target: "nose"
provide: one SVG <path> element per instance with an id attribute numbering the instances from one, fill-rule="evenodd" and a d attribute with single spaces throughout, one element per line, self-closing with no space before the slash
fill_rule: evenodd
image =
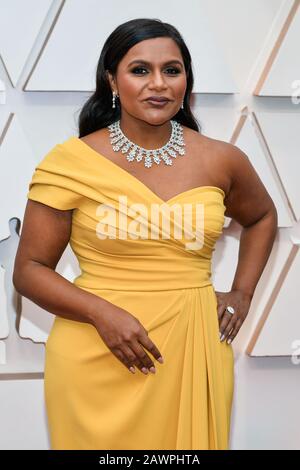
<path id="1" fill-rule="evenodd" d="M 154 71 L 151 75 L 150 83 L 149 87 L 158 88 L 166 88 L 167 85 L 166 84 L 165 79 L 162 72 L 160 70 L 158 71 Z"/>

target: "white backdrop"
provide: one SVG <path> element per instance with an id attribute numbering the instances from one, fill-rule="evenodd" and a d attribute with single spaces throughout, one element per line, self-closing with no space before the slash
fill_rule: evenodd
<path id="1" fill-rule="evenodd" d="M 193 111 L 201 124 L 203 133 L 212 137 L 234 143 L 248 155 L 275 203 L 278 211 L 278 233 L 269 261 L 257 287 L 249 314 L 233 344 L 235 356 L 235 384 L 231 436 L 231 449 L 300 449 L 298 426 L 300 411 L 298 404 L 300 380 L 300 319 L 297 294 L 300 274 L 300 198 L 299 179 L 300 163 L 299 146 L 300 124 L 300 55 L 297 49 L 300 42 L 300 0 L 185 0 L 184 5 L 178 0 L 154 0 L 150 2 L 111 0 L 0 0 L 0 250 L 0 449 L 49 449 L 43 393 L 44 344 L 54 319 L 52 315 L 16 293 L 12 284 L 12 269 L 26 202 L 29 182 L 35 166 L 54 145 L 77 133 L 77 118 L 80 108 L 93 90 L 97 62 L 104 40 L 119 23 L 138 17 L 158 18 L 176 26 L 184 37 L 192 55 L 195 80 L 192 101 Z M 218 242 L 213 261 L 213 279 L 216 290 L 225 291 L 230 289 L 236 266 L 241 226 L 226 218 L 224 233 Z M 71 281 L 79 272 L 77 262 L 68 246 L 59 264 L 58 271 Z"/>

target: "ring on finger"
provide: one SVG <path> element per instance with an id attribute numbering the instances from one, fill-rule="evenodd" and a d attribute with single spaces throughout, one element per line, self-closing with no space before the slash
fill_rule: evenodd
<path id="1" fill-rule="evenodd" d="M 226 311 L 232 315 L 236 312 L 235 311 L 234 307 L 233 307 L 229 305 L 226 307 Z"/>

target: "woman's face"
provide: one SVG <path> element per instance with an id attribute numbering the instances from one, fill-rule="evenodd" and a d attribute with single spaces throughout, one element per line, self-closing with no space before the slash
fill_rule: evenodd
<path id="1" fill-rule="evenodd" d="M 186 75 L 183 61 L 180 50 L 175 42 L 170 38 L 161 37 L 142 41 L 131 48 L 119 63 L 115 80 L 109 73 L 109 77 L 111 88 L 120 96 L 115 100 L 120 100 L 122 117 L 128 115 L 154 125 L 160 124 L 172 118 L 180 109 L 186 90 Z M 150 96 L 156 96 L 165 97 L 170 100 L 162 106 L 154 105 L 146 101 Z"/>

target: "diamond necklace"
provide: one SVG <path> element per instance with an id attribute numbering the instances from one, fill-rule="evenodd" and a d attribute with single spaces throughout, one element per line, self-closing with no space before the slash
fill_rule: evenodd
<path id="1" fill-rule="evenodd" d="M 131 162 L 135 160 L 139 163 L 144 157 L 144 164 L 146 168 L 150 168 L 152 165 L 152 158 L 155 163 L 159 165 L 162 159 L 166 165 L 173 165 L 173 161 L 172 158 L 177 158 L 177 151 L 181 157 L 185 154 L 183 132 L 182 125 L 175 120 L 171 120 L 172 130 L 171 136 L 168 142 L 160 148 L 156 149 L 146 149 L 137 145 L 131 141 L 125 136 L 120 127 L 120 120 L 119 120 L 108 126 L 110 134 L 110 141 L 113 147 L 112 147 L 115 152 L 121 150 L 123 154 L 129 153 L 126 156 L 127 160 Z"/>

